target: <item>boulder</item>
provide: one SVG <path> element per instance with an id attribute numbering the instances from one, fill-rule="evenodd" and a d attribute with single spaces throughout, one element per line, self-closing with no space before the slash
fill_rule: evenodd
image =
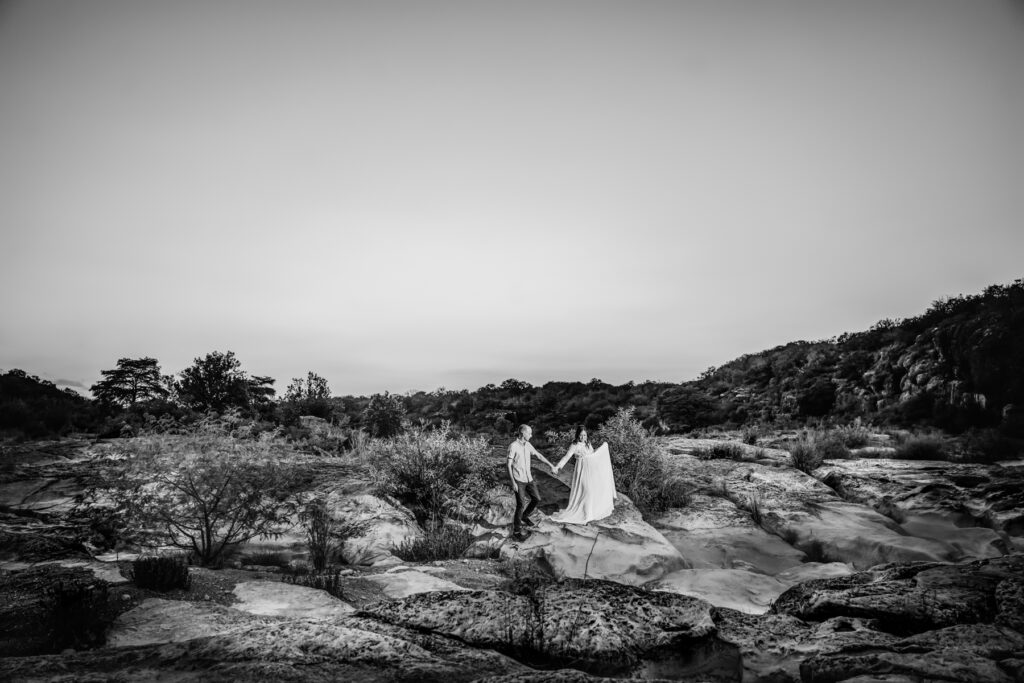
<path id="1" fill-rule="evenodd" d="M 610 580 L 629 585 L 641 585 L 661 578 L 673 571 L 686 567 L 687 563 L 676 548 L 659 532 L 643 520 L 640 513 L 625 495 L 619 494 L 613 514 L 606 518 L 583 525 L 555 523 L 543 512 L 535 512 L 533 517 L 536 524 L 524 542 L 505 542 L 500 548 L 501 558 L 538 561 L 552 569 L 557 575 L 569 578 L 589 578 Z"/>
<path id="2" fill-rule="evenodd" d="M 347 521 L 366 524 L 364 533 L 346 540 L 342 549 L 342 555 L 347 563 L 376 566 L 399 564 L 401 560 L 392 554 L 391 549 L 409 539 L 422 536 L 422 531 L 410 511 L 371 494 L 364 494 L 351 497 L 328 498 L 328 504 L 334 515 Z"/>
<path id="3" fill-rule="evenodd" d="M 476 591 L 420 594 L 396 602 L 378 603 L 366 609 L 362 614 L 388 623 L 450 636 L 468 644 L 514 653 L 521 661 L 543 662 L 548 666 L 567 665 L 593 673 L 623 675 L 643 669 L 645 661 L 660 659 L 665 651 L 688 646 L 711 635 L 714 630 L 709 604 L 698 599 L 666 593 L 651 592 L 607 581 L 567 581 L 524 585 L 520 595 L 498 591 Z"/>
<path id="4" fill-rule="evenodd" d="M 739 648 L 743 670 L 743 680 L 758 681 L 800 681 L 800 664 L 814 654 L 838 652 L 845 647 L 875 648 L 898 640 L 895 636 L 873 629 L 870 621 L 843 617 L 827 620 L 818 624 L 809 624 L 793 616 L 776 614 L 753 615 L 735 610 L 718 608 L 713 613 L 718 639 Z"/>
<path id="5" fill-rule="evenodd" d="M 985 683 L 1011 683 L 1019 680 L 1015 663 L 1005 667 L 1002 660 L 1024 657 L 1024 635 L 1011 629 L 990 624 L 962 624 L 919 634 L 869 649 L 858 646 L 846 646 L 836 651 L 816 654 L 805 660 L 799 667 L 803 680 L 847 681 L 860 677 L 885 675 L 887 680 L 934 680 Z"/>
<path id="6" fill-rule="evenodd" d="M 1009 624 L 1022 617 L 1018 581 L 1024 573 L 1024 554 L 988 560 L 981 560 L 965 564 L 916 563 L 886 565 L 843 577 L 812 580 L 790 588 L 774 602 L 771 612 L 779 614 L 789 614 L 805 620 L 819 621 L 836 616 L 874 619 L 880 629 L 897 634 L 910 634 L 962 624 L 999 622 Z M 1005 588 L 1000 585 L 1010 580 Z"/>

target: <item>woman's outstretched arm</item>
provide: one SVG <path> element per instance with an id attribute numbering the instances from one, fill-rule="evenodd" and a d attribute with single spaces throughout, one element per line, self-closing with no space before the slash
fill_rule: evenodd
<path id="1" fill-rule="evenodd" d="M 576 444 L 572 444 L 565 455 L 558 463 L 554 468 L 556 471 L 560 470 L 571 457 L 574 453 L 576 448 Z"/>

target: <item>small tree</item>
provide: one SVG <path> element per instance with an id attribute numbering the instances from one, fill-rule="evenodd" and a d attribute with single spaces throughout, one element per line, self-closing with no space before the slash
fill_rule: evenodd
<path id="1" fill-rule="evenodd" d="M 281 409 L 280 413 L 282 422 L 289 425 L 296 423 L 299 416 L 310 415 L 330 420 L 335 409 L 330 399 L 331 393 L 326 379 L 313 372 L 309 371 L 305 380 L 301 378 L 293 378 L 287 389 L 280 405 Z"/>
<path id="2" fill-rule="evenodd" d="M 285 392 L 284 401 L 318 400 L 330 398 L 331 393 L 326 379 L 311 371 L 309 371 L 305 380 L 298 378 L 293 378 Z"/>
<path id="3" fill-rule="evenodd" d="M 369 403 L 364 411 L 363 418 L 365 424 L 372 435 L 385 438 L 399 434 L 403 428 L 403 419 L 407 413 L 400 397 L 386 393 L 371 396 Z"/>
<path id="4" fill-rule="evenodd" d="M 142 401 L 164 398 L 168 396 L 169 392 L 160 373 L 160 367 L 156 359 L 147 357 L 138 359 L 122 358 L 118 360 L 116 369 L 102 370 L 103 379 L 89 388 L 96 399 L 103 403 L 128 407 Z"/>
<path id="5" fill-rule="evenodd" d="M 222 425 L 205 423 L 193 431 L 182 435 L 154 434 L 130 439 L 117 458 L 108 460 L 102 478 L 107 483 L 87 493 L 87 507 L 107 509 L 138 542 L 169 545 L 190 551 L 201 565 L 216 565 L 231 548 L 258 536 L 275 536 L 283 532 L 297 506 L 292 493 L 297 480 L 296 471 L 281 462 L 281 453 L 288 445 L 274 435 L 263 434 L 259 440 L 235 438 Z"/>
<path id="6" fill-rule="evenodd" d="M 266 377 L 248 377 L 233 352 L 222 353 L 214 351 L 201 358 L 194 359 L 194 364 L 181 372 L 177 390 L 180 400 L 194 410 L 222 412 L 229 408 L 238 408 L 248 410 L 259 406 L 260 402 L 273 397 L 274 391 L 269 385 L 273 383 L 273 379 Z"/>

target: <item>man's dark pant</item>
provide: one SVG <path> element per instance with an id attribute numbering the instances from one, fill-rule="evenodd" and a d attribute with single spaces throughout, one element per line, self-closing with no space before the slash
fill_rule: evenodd
<path id="1" fill-rule="evenodd" d="M 522 519 L 527 518 L 542 501 L 535 480 L 528 483 L 516 480 L 516 507 L 513 522 L 513 533 L 521 533 Z M 531 499 L 528 505 L 526 502 L 527 495 Z"/>

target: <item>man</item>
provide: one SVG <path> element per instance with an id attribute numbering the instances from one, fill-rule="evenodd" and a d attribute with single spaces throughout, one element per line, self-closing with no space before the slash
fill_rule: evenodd
<path id="1" fill-rule="evenodd" d="M 529 443 L 532 436 L 532 428 L 526 424 L 519 426 L 519 437 L 509 445 L 507 466 L 512 488 L 516 496 L 516 507 L 513 522 L 513 537 L 517 540 L 523 540 L 522 526 L 532 527 L 535 523 L 528 517 L 542 501 L 531 472 L 531 455 L 535 455 L 553 469 L 553 465 Z M 530 496 L 530 503 L 526 504 L 526 497 Z"/>

